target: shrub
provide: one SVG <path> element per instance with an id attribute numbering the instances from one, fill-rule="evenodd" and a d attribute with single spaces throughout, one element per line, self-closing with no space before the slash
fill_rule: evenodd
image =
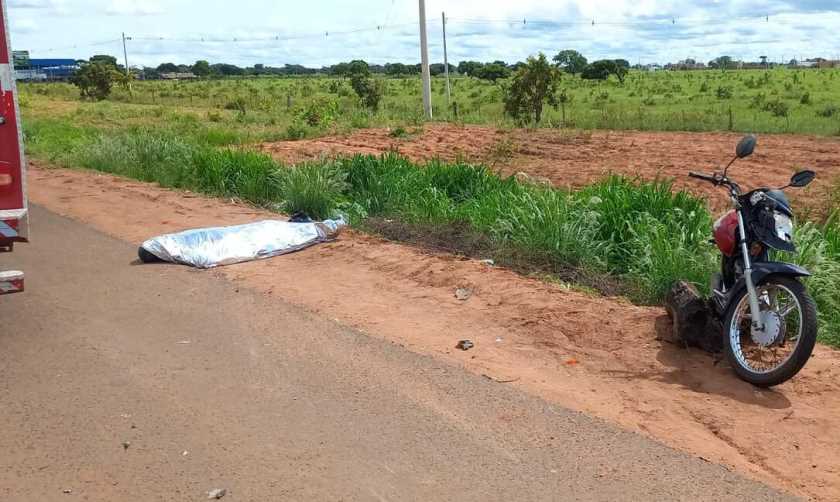
<path id="1" fill-rule="evenodd" d="M 234 99 L 226 103 L 224 106 L 225 109 L 230 110 L 236 111 L 244 115 L 246 112 L 246 101 L 244 97 L 239 96 Z"/>
<path id="2" fill-rule="evenodd" d="M 839 111 L 837 106 L 833 104 L 828 104 L 816 112 L 818 116 L 826 118 L 830 118 L 836 115 Z"/>
<path id="3" fill-rule="evenodd" d="M 716 98 L 723 100 L 727 99 L 731 99 L 733 95 L 731 87 L 722 86 L 718 86 L 716 90 Z"/>
<path id="4" fill-rule="evenodd" d="M 278 187 L 283 199 L 281 206 L 286 213 L 302 212 L 314 219 L 324 219 L 333 217 L 337 207 L 344 199 L 343 193 L 347 190 L 346 175 L 336 163 L 326 163 L 306 164 L 274 171 L 275 183 Z"/>
<path id="5" fill-rule="evenodd" d="M 299 108 L 295 115 L 297 120 L 306 124 L 312 127 L 325 126 L 334 122 L 339 115 L 339 111 L 337 102 L 331 99 L 325 98 L 311 100 L 303 106 Z"/>
<path id="6" fill-rule="evenodd" d="M 787 103 L 783 101 L 777 99 L 777 100 L 766 102 L 763 106 L 763 110 L 768 112 L 777 117 L 787 117 L 789 113 L 789 107 Z"/>
<path id="7" fill-rule="evenodd" d="M 560 78 L 560 73 L 558 69 L 549 63 L 545 55 L 541 53 L 537 56 L 529 58 L 515 73 L 510 84 L 507 88 L 504 99 L 505 112 L 515 119 L 521 122 L 532 122 L 537 125 L 541 120 L 543 109 L 546 103 L 554 107 L 558 107 L 557 89 Z"/>

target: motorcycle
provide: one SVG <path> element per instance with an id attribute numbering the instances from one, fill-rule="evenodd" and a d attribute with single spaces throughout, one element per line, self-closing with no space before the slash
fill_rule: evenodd
<path id="1" fill-rule="evenodd" d="M 728 177 L 728 171 L 735 161 L 752 155 L 757 142 L 756 136 L 748 135 L 738 143 L 735 156 L 721 173 L 705 174 L 690 171 L 689 176 L 728 190 L 734 208 L 715 222 L 712 241 L 721 252 L 721 271 L 712 277 L 710 302 L 712 311 L 722 325 L 723 347 L 730 364 L 740 378 L 757 386 L 768 387 L 783 383 L 797 374 L 810 358 L 817 338 L 818 327 L 816 306 L 800 279 L 811 275 L 807 270 L 796 265 L 772 260 L 770 251 L 775 250 L 792 253 L 796 251 L 793 239 L 793 211 L 784 189 L 806 187 L 817 175 L 806 169 L 793 175 L 788 185 L 778 189 L 760 188 L 744 193 L 736 182 Z"/>

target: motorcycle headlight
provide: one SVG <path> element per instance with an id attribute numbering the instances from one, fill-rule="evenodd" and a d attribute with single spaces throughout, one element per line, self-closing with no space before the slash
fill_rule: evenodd
<path id="1" fill-rule="evenodd" d="M 777 211 L 774 212 L 775 230 L 778 237 L 785 242 L 793 242 L 793 224 L 790 217 Z"/>

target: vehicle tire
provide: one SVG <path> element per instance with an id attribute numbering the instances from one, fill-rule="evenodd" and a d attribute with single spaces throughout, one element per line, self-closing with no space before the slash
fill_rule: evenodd
<path id="1" fill-rule="evenodd" d="M 750 334 L 733 334 L 733 317 L 738 313 L 743 302 L 747 302 L 747 290 L 742 290 L 732 301 L 724 317 L 723 328 L 724 348 L 728 361 L 740 378 L 759 387 L 769 387 L 781 384 L 796 375 L 810 358 L 816 342 L 818 329 L 817 311 L 815 303 L 802 283 L 794 277 L 774 275 L 764 279 L 756 286 L 759 290 L 763 287 L 782 287 L 794 296 L 800 312 L 799 324 L 801 328 L 798 342 L 784 362 L 770 371 L 756 371 L 742 363 L 738 355 L 741 341 Z"/>

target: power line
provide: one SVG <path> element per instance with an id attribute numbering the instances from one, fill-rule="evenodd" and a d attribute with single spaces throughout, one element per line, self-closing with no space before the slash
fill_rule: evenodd
<path id="1" fill-rule="evenodd" d="M 602 20 L 595 18 L 585 18 L 556 20 L 538 19 L 529 19 L 525 17 L 517 19 L 507 18 L 509 19 L 447 17 L 447 21 L 456 21 L 463 24 L 473 24 L 482 25 L 495 24 L 518 25 L 526 26 L 530 25 L 569 26 L 583 25 L 596 26 L 642 26 L 659 25 L 668 26 L 692 24 L 712 24 L 716 25 L 722 22 L 729 22 L 737 20 L 749 22 L 750 21 L 765 23 L 770 23 L 769 15 L 717 18 L 702 17 L 686 18 L 671 16 L 647 19 L 617 20 L 612 19 Z"/>
<path id="2" fill-rule="evenodd" d="M 123 39 L 118 38 L 104 41 L 76 44 L 70 46 L 50 48 L 41 50 L 40 52 L 46 52 L 65 51 L 73 49 L 100 46 L 119 43 Z"/>
<path id="3" fill-rule="evenodd" d="M 162 36 L 136 35 L 130 38 L 135 41 L 141 41 L 158 42 L 156 41 L 191 43 L 244 43 L 300 40 L 304 39 L 327 38 L 369 32 L 383 31 L 387 29 L 409 26 L 414 26 L 415 22 L 403 23 L 387 25 L 379 25 L 346 30 L 339 30 L 333 31 L 327 30 L 302 34 L 288 35 L 280 35 L 257 37 L 221 37 L 215 36 L 182 38 Z"/>

